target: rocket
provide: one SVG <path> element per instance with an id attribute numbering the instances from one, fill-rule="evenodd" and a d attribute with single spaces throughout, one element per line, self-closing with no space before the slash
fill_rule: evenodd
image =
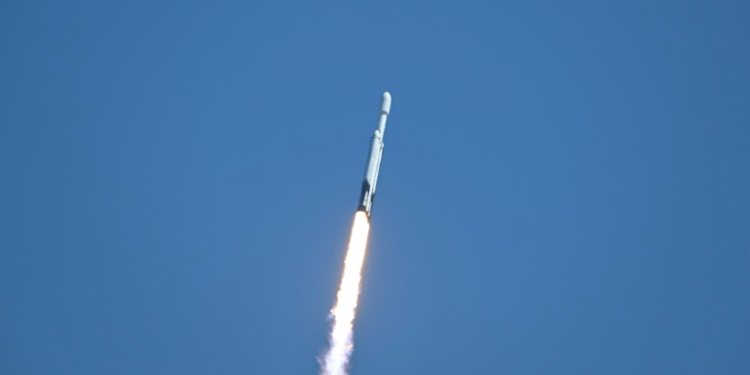
<path id="1" fill-rule="evenodd" d="M 359 201 L 358 211 L 365 212 L 369 220 L 375 195 L 380 166 L 384 147 L 383 138 L 386 123 L 391 107 L 391 97 L 389 93 L 385 92 L 382 98 L 378 128 L 375 130 L 371 139 L 364 179 L 361 190 Z"/>

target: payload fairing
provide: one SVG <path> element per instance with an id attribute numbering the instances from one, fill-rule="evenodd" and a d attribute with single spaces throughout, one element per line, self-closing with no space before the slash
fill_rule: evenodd
<path id="1" fill-rule="evenodd" d="M 384 147 L 383 138 L 386 123 L 391 107 L 391 95 L 386 91 L 383 95 L 380 110 L 380 115 L 379 124 L 372 137 L 366 166 L 364 182 L 363 180 L 358 210 L 365 212 L 368 218 L 370 218 L 373 203 L 376 190 L 378 176 Z"/>

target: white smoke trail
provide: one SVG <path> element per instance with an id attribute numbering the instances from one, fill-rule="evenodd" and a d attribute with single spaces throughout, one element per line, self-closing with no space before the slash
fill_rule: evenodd
<path id="1" fill-rule="evenodd" d="M 352 332 L 360 288 L 361 271 L 365 254 L 369 230 L 369 223 L 365 213 L 358 210 L 355 216 L 345 262 L 344 272 L 338 293 L 336 303 L 331 312 L 333 319 L 333 324 L 329 338 L 330 346 L 321 363 L 321 375 L 346 375 L 346 370 L 350 355 L 353 349 Z"/>

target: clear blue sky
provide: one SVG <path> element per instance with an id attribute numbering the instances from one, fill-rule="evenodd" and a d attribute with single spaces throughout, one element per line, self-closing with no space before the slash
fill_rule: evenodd
<path id="1" fill-rule="evenodd" d="M 642 1 L 622 2 L 423 2 L 391 1 L 283 4 L 276 2 L 3 2 L 0 11 L 0 374 L 318 374 L 316 358 L 326 346 L 327 314 L 333 302 L 380 98 L 385 89 L 394 94 L 355 335 L 352 374 L 749 374 L 750 365 L 750 2 Z"/>

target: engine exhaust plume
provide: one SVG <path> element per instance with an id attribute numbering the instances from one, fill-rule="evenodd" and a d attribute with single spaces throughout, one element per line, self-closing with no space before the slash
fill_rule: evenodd
<path id="1" fill-rule="evenodd" d="M 369 221 L 366 213 L 362 211 L 357 211 L 355 216 L 345 261 L 344 271 L 337 297 L 337 301 L 331 312 L 333 322 L 329 340 L 330 347 L 321 361 L 321 375 L 346 375 L 347 366 L 353 347 L 353 326 L 360 289 L 361 272 L 364 259 L 369 231 Z"/>

